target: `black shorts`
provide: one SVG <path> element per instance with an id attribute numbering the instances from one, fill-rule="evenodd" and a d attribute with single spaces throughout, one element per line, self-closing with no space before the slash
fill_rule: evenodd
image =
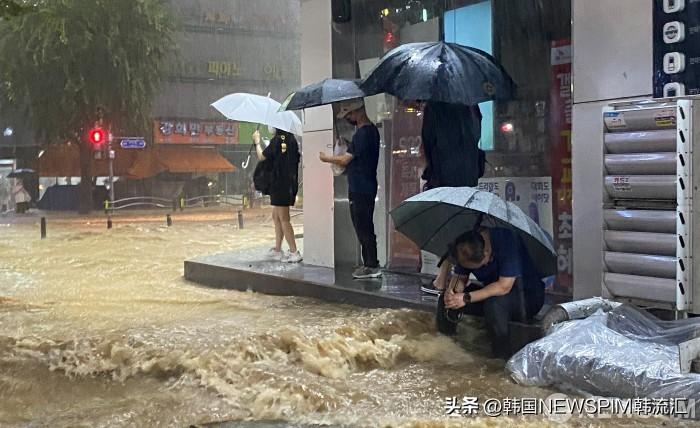
<path id="1" fill-rule="evenodd" d="M 296 195 L 292 195 L 287 192 L 282 192 L 278 193 L 274 192 L 270 195 L 271 206 L 283 206 L 290 207 L 295 205 Z"/>

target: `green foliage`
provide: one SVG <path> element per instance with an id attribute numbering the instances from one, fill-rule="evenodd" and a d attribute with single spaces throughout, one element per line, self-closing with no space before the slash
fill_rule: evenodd
<path id="1" fill-rule="evenodd" d="M 0 23 L 0 81 L 3 85 L 2 102 L 6 107 L 26 109 L 27 120 L 40 142 L 49 143 L 78 139 L 86 127 L 92 126 L 98 106 L 102 107 L 115 135 L 149 135 L 151 106 L 166 68 L 174 52 L 175 21 L 165 0 L 45 0 L 25 14 Z"/>
<path id="2" fill-rule="evenodd" d="M 18 16 L 29 11 L 31 9 L 32 5 L 26 1 L 18 0 L 0 0 L 0 18 L 5 18 L 5 19 Z"/>

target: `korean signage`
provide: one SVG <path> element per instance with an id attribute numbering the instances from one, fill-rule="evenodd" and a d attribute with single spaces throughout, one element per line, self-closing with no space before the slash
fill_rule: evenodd
<path id="1" fill-rule="evenodd" d="M 517 177 L 513 178 L 499 177 L 497 178 L 481 178 L 479 181 L 478 189 L 482 191 L 486 191 L 497 195 L 503 199 L 516 205 L 536 223 L 540 226 L 549 237 L 553 237 L 553 205 L 551 177 Z"/>
<path id="2" fill-rule="evenodd" d="M 569 39 L 552 42 L 551 53 L 551 61 L 552 83 L 550 97 L 550 126 L 552 146 L 551 158 L 552 186 L 552 192 L 554 199 L 554 247 L 558 255 L 558 273 L 554 288 L 555 291 L 567 294 L 572 294 L 573 288 L 573 251 L 572 180 L 571 142 L 572 116 L 571 67 L 571 43 Z"/>
<path id="3" fill-rule="evenodd" d="M 178 74 L 192 78 L 201 78 L 221 80 L 234 80 L 247 79 L 269 81 L 282 81 L 285 76 L 283 68 L 280 64 L 269 62 L 259 64 L 255 64 L 248 62 L 245 70 L 241 61 L 228 59 L 213 59 L 200 62 L 192 61 L 182 62 L 179 66 Z"/>
<path id="4" fill-rule="evenodd" d="M 693 0 L 654 0 L 653 23 L 653 87 L 654 97 L 669 97 L 700 94 L 700 2 Z"/>
<path id="5" fill-rule="evenodd" d="M 421 192 L 421 175 L 423 167 L 420 154 L 421 136 L 421 121 L 415 113 L 406 112 L 398 108 L 394 113 L 392 124 L 391 167 L 389 206 L 392 210 L 403 201 Z M 420 251 L 418 247 L 404 235 L 400 233 L 390 223 L 389 228 L 389 251 L 388 264 L 392 267 L 418 268 Z"/>
<path id="6" fill-rule="evenodd" d="M 290 15 L 284 15 L 284 11 L 277 8 L 279 14 L 271 13 L 272 9 L 268 8 L 256 14 L 253 8 L 241 9 L 240 11 L 226 10 L 217 10 L 211 9 L 204 11 L 201 15 L 201 19 L 200 24 L 206 26 L 236 28 L 237 29 L 253 31 L 272 28 L 284 31 L 289 31 L 290 26 L 295 24 Z"/>
<path id="7" fill-rule="evenodd" d="M 225 122 L 200 121 L 184 120 L 165 120 L 154 121 L 154 140 L 156 144 L 238 144 L 239 140 L 238 123 L 229 121 Z"/>

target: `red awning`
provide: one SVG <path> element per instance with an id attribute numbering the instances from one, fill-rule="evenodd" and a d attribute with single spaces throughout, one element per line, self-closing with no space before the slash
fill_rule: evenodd
<path id="1" fill-rule="evenodd" d="M 217 149 L 189 147 L 156 147 L 158 148 L 146 152 L 136 160 L 128 172 L 128 176 L 136 178 L 143 178 L 152 176 L 162 172 L 179 173 L 192 173 L 205 174 L 227 172 L 232 172 L 236 169 L 231 163 L 218 153 Z"/>
<path id="2" fill-rule="evenodd" d="M 66 144 L 57 144 L 48 146 L 38 160 L 38 171 L 40 176 L 45 177 L 80 177 L 80 154 L 79 147 L 75 144 L 68 143 Z M 115 149 L 114 172 L 115 176 L 121 176 L 126 175 L 128 170 L 139 155 L 138 150 L 126 150 L 116 147 Z M 109 163 L 107 159 L 92 159 L 92 171 L 94 176 L 109 176 Z"/>
<path id="3" fill-rule="evenodd" d="M 132 178 L 146 178 L 154 176 L 162 172 L 207 174 L 225 172 L 233 172 L 236 168 L 215 149 L 211 148 L 183 147 L 184 146 L 170 147 L 159 146 L 154 148 L 144 150 L 115 148 L 114 175 Z M 50 145 L 39 159 L 38 170 L 41 177 L 80 177 L 80 156 L 79 149 L 76 144 Z M 109 176 L 108 160 L 104 159 L 98 160 L 92 159 L 93 176 Z"/>

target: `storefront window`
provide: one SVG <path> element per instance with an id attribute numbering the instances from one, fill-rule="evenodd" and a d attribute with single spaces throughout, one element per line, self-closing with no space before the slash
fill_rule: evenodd
<path id="1" fill-rule="evenodd" d="M 570 293 L 572 257 L 567 223 L 562 225 L 560 218 L 566 220 L 570 214 L 570 118 L 570 66 L 571 2 L 558 0 L 422 0 L 361 0 L 352 2 L 352 16 L 350 22 L 334 23 L 333 42 L 333 74 L 339 78 L 357 78 L 366 76 L 382 55 L 393 48 L 405 43 L 443 40 L 477 48 L 493 54 L 517 84 L 517 94 L 511 101 L 482 103 L 479 107 L 483 116 L 480 147 L 488 151 L 486 175 L 481 181 L 484 189 L 505 195 L 505 188 L 515 191 L 511 198 L 552 236 L 554 245 L 560 252 L 560 277 L 556 280 L 560 292 Z M 403 200 L 421 191 L 420 178 L 424 165 L 420 152 L 421 114 L 388 95 L 380 95 L 366 99 L 368 114 L 381 128 L 387 155 L 392 157 L 384 166 L 389 171 L 379 171 L 387 177 L 387 212 Z M 419 252 L 399 236 L 393 236 L 390 223 L 387 227 L 387 262 L 389 266 L 411 269 L 419 264 Z"/>
<path id="2" fill-rule="evenodd" d="M 492 7 L 492 2 L 488 0 L 444 12 L 444 35 L 445 41 L 472 47 L 482 50 L 493 55 Z M 494 150 L 494 102 L 486 102 L 479 105 L 482 114 L 481 139 L 479 145 L 481 149 L 489 151 Z"/>

